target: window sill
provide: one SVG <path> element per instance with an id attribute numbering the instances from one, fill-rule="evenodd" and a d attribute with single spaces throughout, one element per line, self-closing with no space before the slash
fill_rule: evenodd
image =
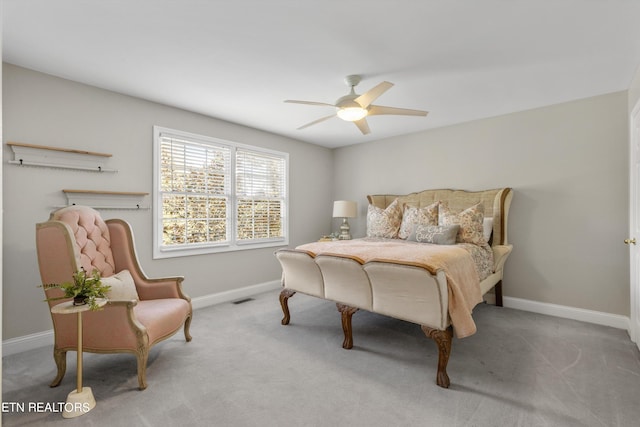
<path id="1" fill-rule="evenodd" d="M 153 259 L 159 259 L 179 257 L 204 255 L 208 254 L 223 253 L 249 250 L 288 246 L 288 239 L 283 240 L 261 243 L 227 245 L 181 248 L 169 248 L 161 249 L 156 246 L 154 248 Z"/>

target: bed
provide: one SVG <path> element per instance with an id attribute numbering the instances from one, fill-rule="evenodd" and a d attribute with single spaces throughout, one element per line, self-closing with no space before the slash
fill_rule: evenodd
<path id="1" fill-rule="evenodd" d="M 483 301 L 485 295 L 493 289 L 496 305 L 502 306 L 502 281 L 505 262 L 512 250 L 507 237 L 508 214 L 513 192 L 509 187 L 479 191 L 452 190 L 448 189 L 429 190 L 403 195 L 370 195 L 367 213 L 367 237 L 349 240 L 311 242 L 292 249 L 279 249 L 275 254 L 283 269 L 280 302 L 284 316 L 281 323 L 287 326 L 291 319 L 288 301 L 297 292 L 334 301 L 341 316 L 344 337 L 343 349 L 353 348 L 352 316 L 359 310 L 366 310 L 420 325 L 425 335 L 435 341 L 439 351 L 436 384 L 447 389 L 450 384 L 447 369 L 453 336 L 464 338 L 477 332 L 472 315 L 473 306 Z"/>

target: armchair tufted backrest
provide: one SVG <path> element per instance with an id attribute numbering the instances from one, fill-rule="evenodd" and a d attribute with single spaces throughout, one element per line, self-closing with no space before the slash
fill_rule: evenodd
<path id="1" fill-rule="evenodd" d="M 111 248 L 111 240 L 108 227 L 97 211 L 90 207 L 73 205 L 52 212 L 49 219 L 65 223 L 73 234 L 72 242 L 77 265 L 89 273 L 97 269 L 104 278 L 116 273 L 114 260 Z"/>

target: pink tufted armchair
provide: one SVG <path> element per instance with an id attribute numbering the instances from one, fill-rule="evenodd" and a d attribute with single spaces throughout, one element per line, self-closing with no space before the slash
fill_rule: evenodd
<path id="1" fill-rule="evenodd" d="M 103 310 L 83 313 L 83 347 L 85 352 L 102 353 L 132 353 L 136 356 L 139 389 L 146 389 L 146 367 L 150 348 L 159 342 L 170 337 L 183 327 L 186 341 L 191 341 L 189 330 L 192 317 L 191 299 L 180 288 L 184 277 L 177 277 L 150 279 L 144 274 L 137 260 L 131 228 L 127 222 L 117 219 L 110 219 L 105 222 L 93 208 L 82 206 L 70 206 L 52 212 L 48 222 L 36 224 L 36 246 L 41 279 L 44 284 L 68 282 L 72 280 L 72 274 L 82 268 L 89 273 L 96 268 L 104 279 L 128 269 L 133 279 L 139 299 L 116 301 L 110 300 Z M 54 359 L 57 366 L 57 376 L 49 386 L 53 387 L 59 385 L 65 375 L 67 350 L 77 351 L 77 328 L 75 315 L 52 314 L 55 338 L 54 349 Z M 61 291 L 55 288 L 44 290 L 48 298 L 61 295 Z M 65 300 L 49 301 L 50 307 Z"/>

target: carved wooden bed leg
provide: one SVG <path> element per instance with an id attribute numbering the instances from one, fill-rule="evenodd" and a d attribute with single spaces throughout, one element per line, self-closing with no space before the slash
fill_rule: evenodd
<path id="1" fill-rule="evenodd" d="M 342 347 L 345 349 L 351 349 L 353 346 L 352 321 L 352 317 L 355 312 L 358 311 L 358 308 L 351 307 L 347 305 L 339 303 L 336 303 L 336 305 L 341 314 L 342 324 L 344 335 L 344 339 Z"/>
<path id="2" fill-rule="evenodd" d="M 54 349 L 54 360 L 56 364 L 57 368 L 57 375 L 55 379 L 50 383 L 50 387 L 55 387 L 59 385 L 65 375 L 66 369 L 66 358 L 67 350 L 60 350 Z"/>
<path id="3" fill-rule="evenodd" d="M 297 292 L 285 288 L 281 292 L 279 297 L 284 316 L 281 322 L 282 325 L 288 325 L 290 321 L 290 314 L 288 306 L 288 299 L 293 296 Z"/>
<path id="4" fill-rule="evenodd" d="M 502 283 L 501 279 L 495 286 L 494 288 L 495 300 L 495 305 L 501 307 L 503 306 L 502 284 Z"/>
<path id="5" fill-rule="evenodd" d="M 450 381 L 446 371 L 451 349 L 452 337 L 452 328 L 450 327 L 443 331 L 422 325 L 421 327 L 426 336 L 434 340 L 438 346 L 439 354 L 438 362 L 437 381 L 436 380 L 437 385 L 444 388 L 448 388 L 450 384 Z"/>

